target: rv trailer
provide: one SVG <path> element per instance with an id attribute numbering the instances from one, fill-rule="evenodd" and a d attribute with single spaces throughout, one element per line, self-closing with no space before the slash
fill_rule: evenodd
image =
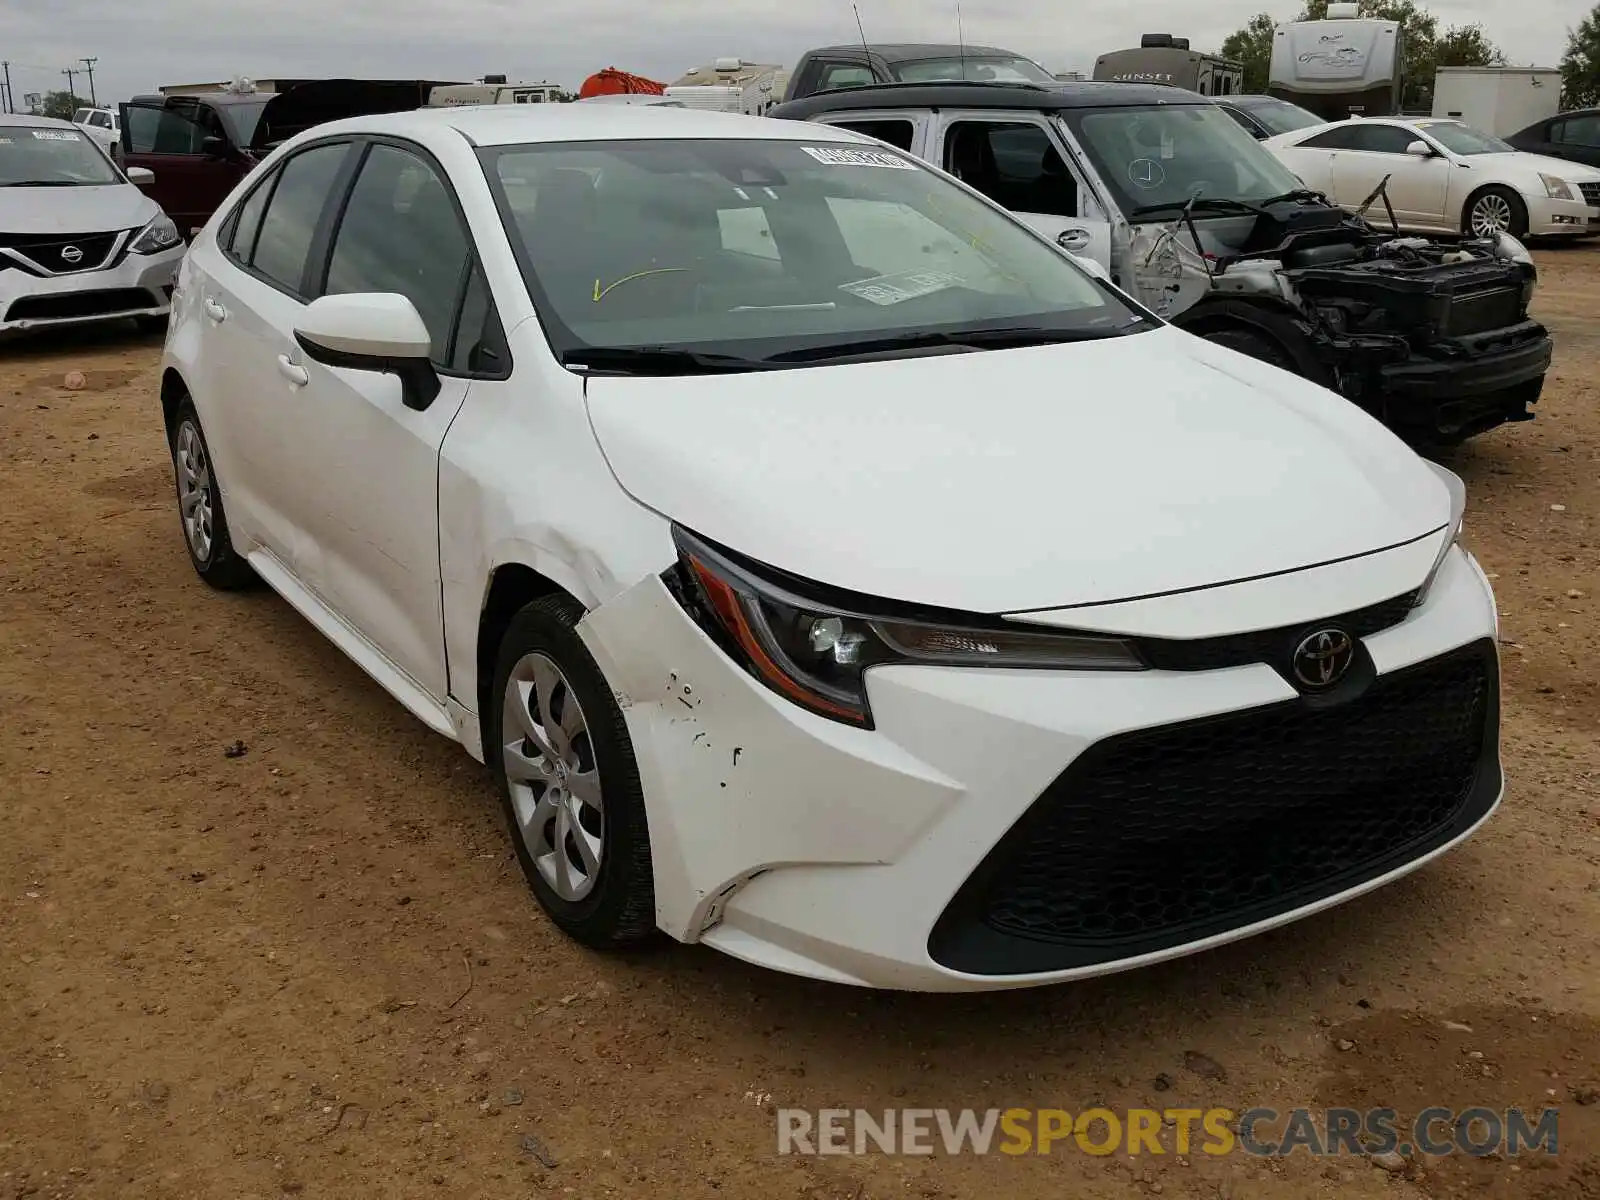
<path id="1" fill-rule="evenodd" d="M 1385 116 L 1399 114 L 1403 92 L 1403 30 L 1399 22 L 1360 17 L 1356 3 L 1329 4 L 1327 19 L 1290 22 L 1276 27 L 1271 58 L 1268 94 L 1298 105 L 1332 122 L 1354 116 Z"/>
<path id="2" fill-rule="evenodd" d="M 1146 34 L 1141 39 L 1141 47 L 1110 52 L 1097 58 L 1092 77 L 1094 81 L 1160 84 L 1178 87 L 1204 95 L 1232 95 L 1243 91 L 1243 66 L 1238 62 L 1192 50 L 1188 39 L 1165 34 Z"/>

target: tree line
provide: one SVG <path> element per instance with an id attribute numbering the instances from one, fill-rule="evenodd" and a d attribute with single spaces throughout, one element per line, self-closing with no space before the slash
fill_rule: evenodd
<path id="1" fill-rule="evenodd" d="M 1507 58 L 1477 24 L 1440 28 L 1438 19 L 1414 0 L 1359 0 L 1360 16 L 1400 22 L 1404 31 L 1402 108 L 1430 108 L 1436 71 L 1445 66 L 1504 66 Z M 1561 63 L 1565 107 L 1582 107 L 1600 103 L 1600 2 L 1576 28 L 1569 31 L 1567 48 Z M 1223 42 L 1219 54 L 1244 65 L 1244 92 L 1261 93 L 1267 89 L 1272 46 L 1277 20 L 1267 13 L 1259 13 Z M 1325 19 L 1329 0 L 1308 0 L 1296 20 Z"/>

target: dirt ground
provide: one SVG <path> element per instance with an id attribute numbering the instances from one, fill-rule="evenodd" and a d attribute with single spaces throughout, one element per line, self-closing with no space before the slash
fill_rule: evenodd
<path id="1" fill-rule="evenodd" d="M 780 977 L 686 946 L 619 961 L 576 949 L 541 918 L 513 863 L 487 772 L 411 718 L 269 591 L 226 597 L 202 587 L 184 559 L 156 403 L 158 343 L 118 330 L 0 345 L 0 1199 L 38 1197 L 755 1197 L 765 1200 L 996 1197 L 1600 1197 L 1600 750 L 1594 615 L 1600 603 L 1600 248 L 1542 251 L 1538 313 L 1554 330 L 1558 356 L 1535 422 L 1497 430 L 1453 456 L 1471 489 L 1468 540 L 1496 581 L 1503 617 L 1508 801 L 1477 838 L 1402 883 L 1293 928 L 1166 966 L 1078 986 L 976 997 L 878 995 Z M 1129 1107 L 1561 1107 L 1556 1159 L 1443 1159 L 1393 1173 L 1365 1158 L 1094 1157 L 1062 1144 L 1050 1156 L 779 1157 L 773 1108 L 1082 1108 Z M 70 369 L 88 372 L 84 391 L 59 386 Z"/>

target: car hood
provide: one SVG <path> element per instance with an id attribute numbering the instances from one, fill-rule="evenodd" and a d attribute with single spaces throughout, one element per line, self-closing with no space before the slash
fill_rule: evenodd
<path id="1" fill-rule="evenodd" d="M 621 486 L 643 505 L 744 555 L 814 581 L 889 599 L 989 614 L 1116 601 L 1260 577 L 1373 552 L 1427 535 L 1449 522 L 1450 495 L 1426 463 L 1384 428 L 1338 396 L 1297 377 L 1166 326 L 1158 331 L 1101 341 L 757 373 L 678 378 L 591 377 L 586 386 L 591 425 Z"/>
<path id="2" fill-rule="evenodd" d="M 1573 182 L 1585 182 L 1600 181 L 1600 170 L 1568 160 L 1521 151 L 1469 156 L 1463 160 L 1470 164 L 1482 164 L 1490 169 L 1524 170 L 1531 176 L 1537 173 L 1545 173 Z"/>
<path id="3" fill-rule="evenodd" d="M 0 233 L 23 234 L 82 234 L 143 227 L 162 211 L 153 200 L 133 184 L 121 183 L 103 186 L 55 187 L 0 187 Z"/>

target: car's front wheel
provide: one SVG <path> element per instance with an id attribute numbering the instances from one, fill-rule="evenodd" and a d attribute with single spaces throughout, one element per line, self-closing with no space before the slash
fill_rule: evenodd
<path id="1" fill-rule="evenodd" d="M 192 401 L 184 399 L 171 432 L 171 444 L 180 521 L 188 554 L 196 571 L 207 584 L 223 590 L 236 590 L 250 585 L 256 579 L 252 568 L 233 548 L 211 455 Z"/>
<path id="2" fill-rule="evenodd" d="M 1527 209 L 1521 197 L 1509 188 L 1495 185 L 1481 189 L 1469 199 L 1463 214 L 1463 235 L 1482 238 L 1504 233 L 1519 239 L 1526 238 L 1529 225 Z"/>
<path id="3" fill-rule="evenodd" d="M 600 670 L 574 629 L 584 609 L 568 596 L 548 596 L 527 605 L 513 617 L 501 641 L 488 717 L 490 764 L 498 783 L 521 867 L 540 904 L 560 928 L 580 942 L 598 949 L 617 949 L 650 941 L 656 931 L 652 864 L 644 802 L 632 745 L 623 716 Z"/>

